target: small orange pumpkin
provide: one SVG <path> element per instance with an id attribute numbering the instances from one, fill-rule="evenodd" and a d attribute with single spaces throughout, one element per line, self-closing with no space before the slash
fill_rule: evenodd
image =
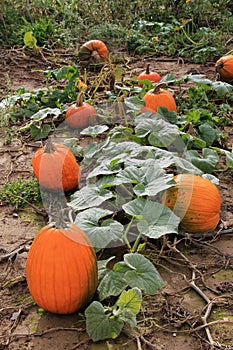
<path id="1" fill-rule="evenodd" d="M 66 123 L 71 127 L 76 128 L 83 128 L 94 123 L 95 123 L 96 119 L 97 113 L 95 109 L 92 105 L 88 103 L 83 101 L 82 97 L 84 93 L 82 90 L 78 95 L 76 103 L 74 103 L 67 109 L 65 119 L 66 119 Z"/>
<path id="2" fill-rule="evenodd" d="M 144 105 L 141 109 L 141 112 L 157 112 L 159 106 L 161 106 L 166 107 L 169 111 L 173 111 L 177 112 L 177 107 L 176 102 L 171 92 L 167 90 L 160 87 L 162 85 L 159 85 L 153 89 L 149 90 L 143 97 Z"/>
<path id="3" fill-rule="evenodd" d="M 61 314 L 68 314 L 73 313 L 82 308 L 90 302 L 94 295 L 97 285 L 97 259 L 93 248 L 86 234 L 77 226 L 71 223 L 66 224 L 65 228 L 57 228 L 55 224 L 51 223 L 41 229 L 35 237 L 28 253 L 26 264 L 26 278 L 30 294 L 38 305 L 49 312 Z"/>
<path id="4" fill-rule="evenodd" d="M 97 52 L 101 60 L 105 60 L 107 58 L 108 54 L 108 49 L 104 42 L 100 40 L 91 40 L 86 42 L 80 47 L 79 52 L 79 57 L 80 61 L 84 61 L 88 60 L 91 56 L 93 52 Z"/>
<path id="5" fill-rule="evenodd" d="M 207 232 L 215 229 L 219 222 L 220 218 L 221 198 L 220 193 L 216 185 L 206 178 L 191 174 L 178 174 L 174 178 L 176 185 L 166 190 L 165 194 L 162 200 L 163 204 L 170 208 L 177 216 L 181 218 L 181 228 L 190 233 L 201 232 Z"/>
<path id="6" fill-rule="evenodd" d="M 137 78 L 137 80 L 141 81 L 144 80 L 149 80 L 155 83 L 160 81 L 162 79 L 160 75 L 156 72 L 152 71 L 150 71 L 150 64 L 147 64 L 146 70 L 138 75 Z M 142 88 L 143 84 L 138 84 L 140 88 L 141 86 Z"/>
<path id="7" fill-rule="evenodd" d="M 34 174 L 41 186 L 49 190 L 58 191 L 60 190 L 67 191 L 73 190 L 78 184 L 80 180 L 81 176 L 81 171 L 80 167 L 75 158 L 71 150 L 65 145 L 52 142 L 51 138 L 49 138 L 45 146 L 38 149 L 32 159 L 32 163 Z"/>
<path id="8" fill-rule="evenodd" d="M 220 80 L 225 82 L 229 82 L 233 80 L 233 55 L 228 55 L 220 57 L 215 64 L 215 70 L 217 75 Z"/>

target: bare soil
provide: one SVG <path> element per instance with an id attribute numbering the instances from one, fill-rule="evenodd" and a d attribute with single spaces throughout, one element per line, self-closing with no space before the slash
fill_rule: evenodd
<path id="1" fill-rule="evenodd" d="M 28 250 L 32 240 L 40 228 L 46 224 L 46 219 L 31 206 L 19 211 L 5 203 L 1 203 L 0 226 L 0 349 L 21 350 L 37 350 L 52 349 L 61 350 L 84 349 L 99 350 L 110 349 L 114 350 L 121 349 L 190 350 L 233 349 L 233 191 L 232 183 L 233 169 L 215 174 L 220 180 L 219 188 L 222 198 L 221 220 L 215 234 L 210 237 L 166 237 L 160 241 L 149 241 L 145 253 L 156 266 L 165 282 L 164 287 L 152 296 L 144 295 L 142 309 L 138 317 L 138 327 L 132 330 L 125 326 L 122 333 L 117 339 L 94 343 L 90 339 L 85 330 L 85 320 L 81 312 L 70 315 L 56 315 L 41 310 L 34 303 L 28 291 L 25 276 L 25 266 Z M 2 48 L 0 52 L 0 89 L 1 97 L 11 94 L 19 87 L 23 87 L 28 91 L 45 88 L 45 79 L 41 73 L 31 70 L 49 69 L 72 63 L 74 58 L 62 51 L 46 59 L 39 54 L 33 54 L 12 48 Z M 0 185 L 20 176 L 27 178 L 33 176 L 31 161 L 33 153 L 39 144 L 20 138 L 13 139 L 10 145 L 5 145 L 3 129 L 0 140 Z M 213 62 L 203 65 L 195 65 L 177 60 L 157 59 L 150 57 L 144 59 L 133 58 L 122 52 L 122 56 L 127 64 L 129 76 L 145 69 L 145 61 L 150 62 L 152 67 L 162 75 L 173 73 L 178 77 L 191 72 L 205 75 L 211 79 L 215 78 Z M 227 143 L 233 144 L 233 129 L 231 125 L 225 129 Z M 9 258 L 4 255 L 17 251 Z M 176 246 L 176 251 L 170 247 Z"/>

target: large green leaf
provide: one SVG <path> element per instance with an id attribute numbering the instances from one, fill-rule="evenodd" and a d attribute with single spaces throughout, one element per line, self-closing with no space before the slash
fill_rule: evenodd
<path id="1" fill-rule="evenodd" d="M 106 125 L 95 125 L 93 126 L 89 126 L 81 131 L 80 134 L 83 135 L 88 136 L 95 137 L 101 134 L 110 128 Z"/>
<path id="2" fill-rule="evenodd" d="M 123 179 L 126 182 L 130 183 L 135 184 L 134 189 L 133 187 L 134 193 L 138 196 L 154 196 L 160 192 L 172 186 L 174 183 L 172 174 L 166 174 L 166 172 L 158 166 L 158 165 L 154 160 L 153 164 L 151 161 L 150 165 L 140 167 L 136 166 L 129 166 L 117 174 L 117 178 Z"/>
<path id="3" fill-rule="evenodd" d="M 36 113 L 31 116 L 31 119 L 33 122 L 40 121 L 48 117 L 49 116 L 51 116 L 56 119 L 57 118 L 61 115 L 61 110 L 58 108 L 52 108 L 48 107 L 40 110 Z"/>
<path id="4" fill-rule="evenodd" d="M 223 96 L 227 94 L 232 94 L 233 90 L 233 86 L 231 84 L 224 82 L 218 81 L 216 81 L 212 83 L 212 86 L 213 88 L 219 96 Z"/>
<path id="5" fill-rule="evenodd" d="M 138 198 L 122 206 L 126 213 L 138 219 L 137 228 L 141 234 L 154 239 L 161 237 L 163 235 L 171 233 L 177 233 L 180 220 L 171 210 L 162 204 L 141 198 Z"/>
<path id="6" fill-rule="evenodd" d="M 49 124 L 41 125 L 43 126 L 39 127 L 33 124 L 30 125 L 30 130 L 31 136 L 33 140 L 38 140 L 47 138 L 51 130 L 51 128 Z"/>
<path id="7" fill-rule="evenodd" d="M 182 158 L 178 156 L 174 156 L 174 162 L 176 166 L 178 174 L 179 173 L 191 173 L 197 175 L 202 175 L 203 172 L 197 167 L 189 161 L 186 159 Z"/>
<path id="8" fill-rule="evenodd" d="M 98 206 L 104 202 L 105 201 L 113 197 L 113 193 L 111 191 L 104 189 L 102 189 L 93 184 L 92 185 L 88 185 L 84 187 L 77 191 L 72 195 L 71 200 L 68 204 L 75 211 L 81 210 L 89 208 Z"/>
<path id="9" fill-rule="evenodd" d="M 114 266 L 114 270 L 119 272 L 122 271 L 124 278 L 128 284 L 132 288 L 137 287 L 149 294 L 155 294 L 159 288 L 163 286 L 163 281 L 160 275 L 155 267 L 150 260 L 145 257 L 139 253 L 130 253 L 124 255 L 124 262 L 116 263 Z"/>
<path id="10" fill-rule="evenodd" d="M 97 341 L 110 338 L 115 339 L 120 333 L 123 327 L 124 323 L 119 317 L 115 317 L 110 314 L 106 314 L 106 311 L 104 307 L 101 303 L 97 301 L 93 301 L 85 310 L 86 322 L 86 331 L 93 341 Z"/>
<path id="11" fill-rule="evenodd" d="M 97 208 L 90 208 L 79 213 L 76 217 L 75 222 L 89 237 L 93 246 L 98 249 L 103 248 L 110 244 L 110 242 L 117 241 L 121 238 L 124 230 L 124 226 L 120 222 L 110 219 L 104 219 L 104 217 L 108 216 L 114 212 L 105 209 Z"/>
<path id="12" fill-rule="evenodd" d="M 177 137 L 181 136 L 180 135 L 180 132 L 178 127 L 162 119 L 144 119 L 138 124 L 137 125 L 135 129 L 135 133 L 137 136 L 142 137 L 148 136 L 148 140 L 151 145 L 159 147 L 167 147 L 172 145 L 176 143 L 177 141 Z"/>
<path id="13" fill-rule="evenodd" d="M 202 154 L 200 154 L 195 150 L 190 150 L 185 153 L 185 157 L 194 165 L 200 169 L 205 173 L 210 173 L 213 171 L 219 160 L 219 157 L 216 151 L 212 149 L 207 148 L 203 148 L 202 150 Z"/>
<path id="14" fill-rule="evenodd" d="M 122 274 L 120 272 L 108 269 L 104 276 L 99 283 L 97 290 L 98 292 L 99 298 L 101 301 L 111 296 L 117 296 L 126 288 L 128 284 L 126 280 Z"/>
<path id="15" fill-rule="evenodd" d="M 214 142 L 216 140 L 217 136 L 216 130 L 210 125 L 207 123 L 203 123 L 198 127 L 199 133 L 201 138 L 206 142 L 207 146 L 211 146 Z"/>

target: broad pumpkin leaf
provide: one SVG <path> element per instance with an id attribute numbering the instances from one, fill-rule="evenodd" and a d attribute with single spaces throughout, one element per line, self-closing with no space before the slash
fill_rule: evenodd
<path id="1" fill-rule="evenodd" d="M 166 107 L 160 106 L 159 105 L 156 115 L 159 118 L 165 119 L 164 120 L 174 124 L 178 123 L 177 122 L 177 113 L 173 111 L 169 111 Z"/>
<path id="2" fill-rule="evenodd" d="M 32 124 L 30 126 L 30 130 L 31 136 L 33 140 L 38 140 L 47 138 L 51 130 L 51 129 L 50 125 L 46 124 L 41 126 L 42 127 L 37 127 L 36 125 Z"/>
<path id="3" fill-rule="evenodd" d="M 210 125 L 207 123 L 203 123 L 205 124 L 201 124 L 198 128 L 199 133 L 201 138 L 206 142 L 207 146 L 211 146 L 214 142 L 216 140 L 217 136 L 216 130 Z"/>
<path id="4" fill-rule="evenodd" d="M 160 275 L 155 267 L 150 260 L 145 257 L 139 253 L 130 253 L 124 255 L 124 262 L 119 262 L 114 265 L 114 270 L 119 272 L 122 271 L 124 278 L 128 284 L 132 288 L 137 287 L 142 290 L 149 294 L 155 294 L 159 288 L 163 286 L 163 281 Z"/>
<path id="5" fill-rule="evenodd" d="M 138 196 L 142 196 L 146 195 L 149 196 L 153 196 L 166 189 L 174 185 L 173 176 L 172 174 L 169 175 L 154 162 L 149 165 L 140 167 L 136 166 L 128 166 L 122 171 L 117 174 L 117 178 L 122 179 L 129 183 L 135 184 L 134 189 L 133 187 L 134 193 Z"/>
<path id="6" fill-rule="evenodd" d="M 62 66 L 61 68 L 55 69 L 51 71 L 51 75 L 57 80 L 69 80 L 73 77 L 78 77 L 79 75 L 79 73 L 76 67 L 74 66 L 69 65 L 67 66 Z"/>
<path id="7" fill-rule="evenodd" d="M 101 301 L 111 296 L 117 296 L 126 288 L 128 284 L 126 280 L 123 275 L 119 272 L 112 270 L 108 269 L 104 276 L 99 283 L 97 288 L 98 294 L 100 301 Z"/>
<path id="8" fill-rule="evenodd" d="M 115 256 L 111 256 L 110 258 L 103 260 L 99 260 L 97 261 L 98 269 L 98 281 L 100 282 L 103 277 L 108 273 L 109 269 L 107 266 L 109 262 L 113 260 L 114 258 L 115 260 Z"/>
<path id="9" fill-rule="evenodd" d="M 165 120 L 161 119 L 146 119 L 136 125 L 135 130 L 135 134 L 140 137 L 143 137 L 148 136 L 148 140 L 149 142 L 152 146 L 161 147 L 167 147 L 172 145 L 176 143 L 176 139 L 180 136 L 180 132 L 178 127 L 177 126 L 167 122 Z"/>
<path id="10" fill-rule="evenodd" d="M 191 173 L 197 175 L 202 175 L 202 170 L 197 167 L 188 160 L 177 156 L 174 156 L 174 163 L 176 166 L 178 174 L 179 173 Z"/>
<path id="11" fill-rule="evenodd" d="M 100 175 L 109 175 L 118 173 L 118 172 L 121 168 L 121 164 L 120 166 L 119 162 L 123 162 L 123 159 L 118 157 L 117 156 L 115 163 L 113 159 L 110 161 L 113 163 L 103 162 L 99 165 L 96 165 L 92 171 L 88 174 L 87 179 L 95 178 L 96 177 Z"/>
<path id="12" fill-rule="evenodd" d="M 140 233 L 145 236 L 156 239 L 166 234 L 173 233 L 178 233 L 178 227 L 180 220 L 171 210 L 162 204 L 141 198 L 138 198 L 134 200 L 123 205 L 123 209 L 124 209 L 126 213 L 138 219 L 137 227 Z"/>
<path id="13" fill-rule="evenodd" d="M 49 116 L 51 116 L 56 119 L 57 118 L 61 115 L 61 110 L 58 108 L 52 108 L 48 107 L 40 110 L 36 113 L 31 116 L 31 120 L 34 122 L 38 121 L 42 121 L 43 120 Z"/>
<path id="14" fill-rule="evenodd" d="M 215 90 L 218 95 L 219 96 L 223 96 L 227 94 L 232 94 L 233 90 L 233 86 L 230 84 L 225 82 L 217 81 L 215 82 L 213 82 L 212 85 L 213 89 Z"/>
<path id="15" fill-rule="evenodd" d="M 209 79 L 203 74 L 190 74 L 188 75 L 187 75 L 183 77 L 185 81 L 190 82 L 194 82 L 198 84 L 199 85 L 207 85 L 212 86 L 213 82 Z"/>
<path id="16" fill-rule="evenodd" d="M 85 310 L 86 324 L 86 330 L 91 339 L 96 342 L 97 341 L 111 338 L 114 339 L 120 334 L 123 327 L 124 323 L 120 318 L 112 315 L 108 312 L 108 314 L 105 312 L 107 311 L 101 303 L 97 301 L 93 301 Z"/>
<path id="17" fill-rule="evenodd" d="M 84 187 L 77 191 L 71 196 L 71 200 L 68 204 L 68 206 L 72 207 L 73 210 L 76 211 L 98 206 L 104 202 L 105 201 L 113 197 L 113 193 L 110 191 L 106 189 L 102 189 L 93 184 L 85 186 Z"/>
<path id="18" fill-rule="evenodd" d="M 114 212 L 105 209 L 97 208 L 91 208 L 81 212 L 77 215 L 75 219 L 75 223 L 88 235 L 93 246 L 98 249 L 107 247 L 111 242 L 119 241 L 123 234 L 124 227 L 121 223 L 112 219 L 104 219 L 105 216 L 108 216 Z"/>
<path id="19" fill-rule="evenodd" d="M 93 125 L 95 126 L 90 126 L 82 130 L 80 133 L 82 135 L 88 136 L 95 137 L 101 134 L 110 128 L 106 125 Z"/>
<path id="20" fill-rule="evenodd" d="M 203 148 L 202 150 L 202 154 L 201 155 L 195 150 L 190 150 L 185 153 L 185 157 L 193 164 L 200 169 L 205 173 L 210 173 L 213 171 L 219 160 L 219 157 L 216 151 L 212 149 L 207 148 Z"/>

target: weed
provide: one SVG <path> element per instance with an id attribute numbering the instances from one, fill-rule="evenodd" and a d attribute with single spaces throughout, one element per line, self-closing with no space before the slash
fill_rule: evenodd
<path id="1" fill-rule="evenodd" d="M 36 204 L 41 204 L 40 188 L 37 180 L 33 178 L 25 179 L 21 177 L 17 178 L 19 179 L 13 180 L 3 185 L 0 189 L 0 200 L 3 202 L 12 204 L 15 208 L 21 208 L 26 207 L 27 203 Z"/>

